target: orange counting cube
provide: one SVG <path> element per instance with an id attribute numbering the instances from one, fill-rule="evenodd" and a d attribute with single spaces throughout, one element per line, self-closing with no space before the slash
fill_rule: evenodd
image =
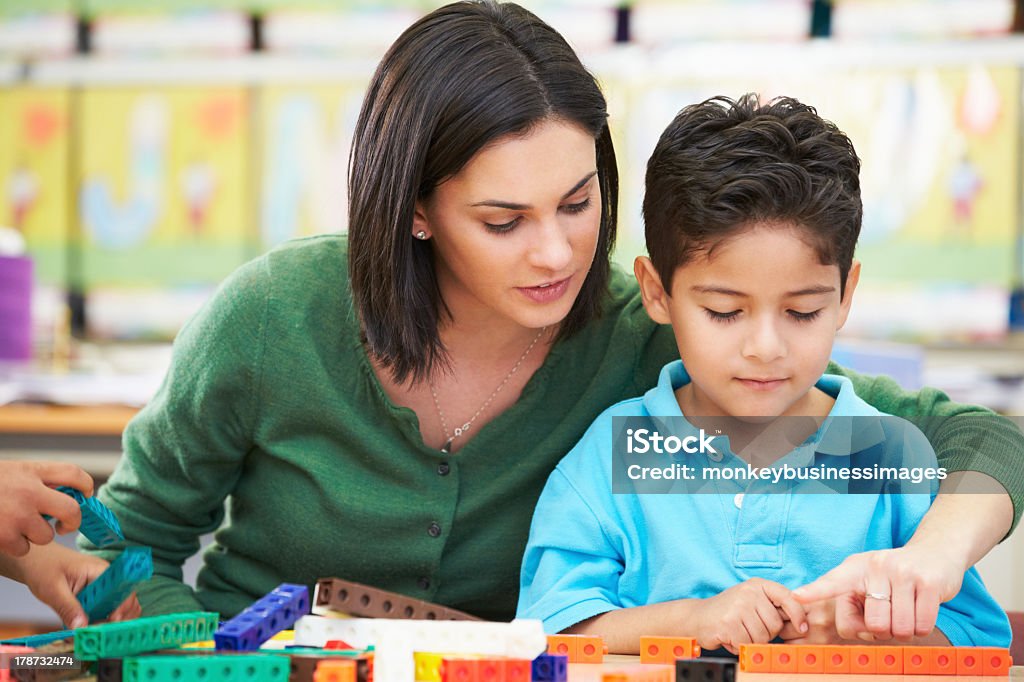
<path id="1" fill-rule="evenodd" d="M 574 635 L 549 635 L 547 638 L 548 648 L 547 653 L 557 655 L 565 655 L 569 657 L 569 662 L 574 662 L 577 649 L 577 641 Z"/>
<path id="2" fill-rule="evenodd" d="M 440 676 L 441 682 L 473 682 L 477 679 L 478 661 L 474 659 L 454 658 L 445 657 L 442 661 L 440 667 Z"/>
<path id="3" fill-rule="evenodd" d="M 317 664 L 313 677 L 313 682 L 356 682 L 356 666 L 355 661 L 345 660 L 325 659 Z"/>
<path id="4" fill-rule="evenodd" d="M 929 650 L 926 654 L 928 658 L 929 674 L 934 675 L 956 675 L 956 668 L 957 662 L 955 647 L 923 647 Z"/>
<path id="5" fill-rule="evenodd" d="M 983 675 L 988 676 L 1008 676 L 1012 662 L 1008 649 L 994 648 L 987 648 L 981 648 L 981 653 L 983 665 Z"/>
<path id="6" fill-rule="evenodd" d="M 527 659 L 505 659 L 505 682 L 531 682 L 532 671 L 531 668 L 531 661 Z"/>
<path id="7" fill-rule="evenodd" d="M 490 658 L 477 661 L 477 675 L 476 680 L 479 682 L 505 682 L 505 675 L 506 665 L 503 659 Z"/>
<path id="8" fill-rule="evenodd" d="M 797 673 L 797 647 L 789 645 L 770 645 L 771 669 L 771 673 Z"/>
<path id="9" fill-rule="evenodd" d="M 672 664 L 677 659 L 699 658 L 701 650 L 697 644 L 695 638 L 650 636 L 641 636 L 640 641 L 640 649 L 641 663 L 663 663 Z"/>
<path id="10" fill-rule="evenodd" d="M 904 674 L 910 674 L 925 675 L 930 674 L 927 651 L 928 647 L 908 646 L 904 648 Z"/>
<path id="11" fill-rule="evenodd" d="M 607 648 L 601 637 L 586 635 L 548 635 L 548 654 L 568 656 L 568 663 L 602 663 L 604 654 L 607 653 Z"/>
<path id="12" fill-rule="evenodd" d="M 884 674 L 899 675 L 903 673 L 904 663 L 904 656 L 903 647 L 899 646 L 880 646 L 876 648 L 876 674 Z"/>
<path id="13" fill-rule="evenodd" d="M 875 674 L 877 669 L 877 653 L 875 647 L 865 646 L 850 646 L 849 649 L 850 666 L 849 670 L 850 674 Z"/>
<path id="14" fill-rule="evenodd" d="M 822 646 L 822 653 L 824 661 L 823 672 L 827 674 L 848 674 L 850 671 L 850 647 L 836 645 Z"/>
<path id="15" fill-rule="evenodd" d="M 805 645 L 798 645 L 791 648 L 796 649 L 797 665 L 797 673 L 824 673 L 824 654 L 821 646 Z"/>
<path id="16" fill-rule="evenodd" d="M 771 645 L 763 644 L 741 644 L 739 654 L 740 669 L 745 672 L 771 672 L 771 660 L 770 653 Z"/>
<path id="17" fill-rule="evenodd" d="M 609 650 L 601 637 L 593 636 L 582 636 L 578 642 L 576 660 L 570 662 L 585 663 L 602 663 L 604 656 Z"/>
<path id="18" fill-rule="evenodd" d="M 956 675 L 960 676 L 979 676 L 983 674 L 983 661 L 980 649 L 975 647 L 959 647 L 956 649 L 957 667 Z"/>

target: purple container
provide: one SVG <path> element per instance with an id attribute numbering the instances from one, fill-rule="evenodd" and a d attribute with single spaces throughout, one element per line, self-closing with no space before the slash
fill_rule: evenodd
<path id="1" fill-rule="evenodd" d="M 31 309 L 33 278 L 33 263 L 29 257 L 18 257 L 0 256 L 0 360 L 30 360 L 32 355 L 31 338 Z"/>

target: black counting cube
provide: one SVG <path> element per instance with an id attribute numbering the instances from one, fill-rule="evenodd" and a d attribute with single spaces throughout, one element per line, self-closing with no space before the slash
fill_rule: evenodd
<path id="1" fill-rule="evenodd" d="M 737 671 L 737 660 L 729 658 L 709 658 L 681 659 L 676 659 L 676 682 L 735 682 Z"/>

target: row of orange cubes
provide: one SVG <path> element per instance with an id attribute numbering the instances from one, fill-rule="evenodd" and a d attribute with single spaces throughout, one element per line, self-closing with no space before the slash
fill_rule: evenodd
<path id="1" fill-rule="evenodd" d="M 602 663 L 604 655 L 608 653 L 608 648 L 600 636 L 578 635 L 566 635 L 548 635 L 548 654 L 568 656 L 569 663 Z M 643 636 L 641 640 L 641 663 L 663 663 L 670 664 L 680 658 L 694 658 L 700 656 L 701 650 L 694 638 L 683 637 Z"/>
<path id="2" fill-rule="evenodd" d="M 749 672 L 847 674 L 968 675 L 1007 676 L 1012 662 L 1008 649 L 988 647 L 964 647 L 821 645 L 750 644 L 740 646 L 739 660 L 741 670 Z"/>
<path id="3" fill-rule="evenodd" d="M 569 663 L 603 663 L 603 656 L 608 653 L 608 649 L 600 636 L 578 635 L 548 635 L 547 639 L 548 645 L 547 653 L 553 655 L 567 655 Z"/>

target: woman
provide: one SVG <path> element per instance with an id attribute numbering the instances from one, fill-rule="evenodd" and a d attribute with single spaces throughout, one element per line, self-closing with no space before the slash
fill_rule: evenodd
<path id="1" fill-rule="evenodd" d="M 671 333 L 646 319 L 633 281 L 608 267 L 616 225 L 617 175 L 604 98 L 570 47 L 554 30 L 515 4 L 449 4 L 417 22 L 388 50 L 370 84 L 356 130 L 350 172 L 350 234 L 295 241 L 241 268 L 180 333 L 166 384 L 124 433 L 125 457 L 99 497 L 115 511 L 130 542 L 152 545 L 156 577 L 138 592 L 145 614 L 206 608 L 231 616 L 283 581 L 307 583 L 334 575 L 436 601 L 489 618 L 508 619 L 515 610 L 519 566 L 534 504 L 550 471 L 604 407 L 653 386 L 658 369 L 675 354 Z M 943 555 L 926 567 L 910 547 L 881 570 L 900 587 L 959 575 L 1009 530 L 1014 511 L 1006 494 L 967 507 L 957 499 L 936 503 L 919 544 Z M 892 382 L 854 377 L 857 392 L 889 413 L 963 411 L 932 391 L 903 395 Z M 226 503 L 228 520 L 207 552 L 196 592 L 180 583 L 182 561 L 198 548 L 198 537 L 221 526 Z M 1012 454 L 1000 450 L 988 470 L 994 470 Z M 1007 483 L 1018 497 L 1023 486 L 1015 479 Z"/>

